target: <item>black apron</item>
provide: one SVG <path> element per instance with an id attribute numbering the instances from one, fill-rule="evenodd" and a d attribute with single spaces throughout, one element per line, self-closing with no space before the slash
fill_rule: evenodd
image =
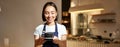
<path id="1" fill-rule="evenodd" d="M 59 45 L 54 43 L 53 44 L 53 39 L 45 39 L 46 41 L 43 45 L 43 47 L 59 47 Z M 58 38 L 58 32 L 57 23 L 55 21 L 55 33 L 54 31 L 53 36 L 57 36 Z M 46 23 L 45 22 L 43 30 L 42 35 L 45 36 L 46 27 Z M 48 34 L 47 33 L 47 35 L 48 35 Z"/>

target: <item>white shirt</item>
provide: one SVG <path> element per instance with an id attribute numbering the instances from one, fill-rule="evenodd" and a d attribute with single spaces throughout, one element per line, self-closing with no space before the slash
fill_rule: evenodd
<path id="1" fill-rule="evenodd" d="M 59 40 L 61 40 L 61 36 L 65 34 L 67 34 L 66 29 L 67 28 L 63 25 L 57 23 L 58 32 L 58 36 Z M 35 35 L 41 36 L 43 31 L 44 25 L 44 24 L 37 26 L 35 31 L 34 34 Z M 55 25 L 50 26 L 46 25 L 46 31 L 44 32 L 55 32 Z"/>

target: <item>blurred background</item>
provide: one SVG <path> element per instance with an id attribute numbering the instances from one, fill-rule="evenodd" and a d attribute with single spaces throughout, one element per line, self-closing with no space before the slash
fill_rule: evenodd
<path id="1" fill-rule="evenodd" d="M 67 47 L 114 47 L 119 47 L 120 45 L 120 10 L 120 0 L 0 0 L 0 47 L 34 47 L 34 39 L 33 32 L 35 31 L 35 27 L 43 23 L 42 19 L 41 14 L 43 7 L 44 4 L 49 1 L 52 1 L 56 3 L 58 10 L 59 14 L 58 18 L 59 16 L 58 22 L 66 26 L 68 34 Z"/>

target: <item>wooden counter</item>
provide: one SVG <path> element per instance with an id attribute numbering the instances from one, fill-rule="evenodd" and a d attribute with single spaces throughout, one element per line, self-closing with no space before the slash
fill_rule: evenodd
<path id="1" fill-rule="evenodd" d="M 107 44 L 101 43 L 95 42 L 97 43 L 93 42 L 89 42 L 83 41 L 71 40 L 67 40 L 67 47 L 120 47 L 120 44 L 114 43 Z"/>

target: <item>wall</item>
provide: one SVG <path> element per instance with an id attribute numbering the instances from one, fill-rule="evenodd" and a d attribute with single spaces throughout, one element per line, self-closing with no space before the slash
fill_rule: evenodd
<path id="1" fill-rule="evenodd" d="M 8 47 L 33 47 L 34 45 L 34 39 L 33 32 L 35 31 L 35 27 L 42 23 L 41 14 L 42 8 L 45 2 L 50 1 L 50 0 L 0 0 L 0 6 L 2 9 L 2 11 L 0 13 L 0 47 L 4 47 L 4 40 L 6 37 L 9 41 L 8 45 L 10 46 Z M 61 0 L 57 0 L 56 2 L 56 0 L 52 0 L 53 1 L 54 2 L 56 3 L 58 7 L 59 15 L 60 19 L 59 17 L 59 23 L 61 19 Z"/>

